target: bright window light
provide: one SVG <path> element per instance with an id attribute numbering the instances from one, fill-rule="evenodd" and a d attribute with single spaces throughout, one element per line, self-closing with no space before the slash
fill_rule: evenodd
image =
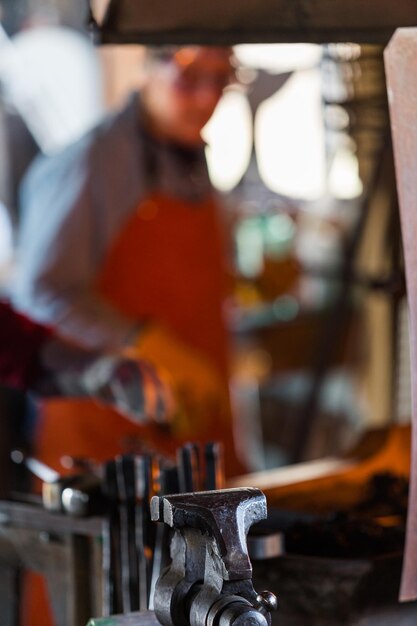
<path id="1" fill-rule="evenodd" d="M 246 44 L 236 46 L 234 50 L 237 58 L 241 63 L 250 67 L 260 68 L 275 72 L 280 72 L 291 71 L 309 68 L 315 66 L 319 63 L 322 53 L 321 46 L 313 44 Z"/>
<path id="2" fill-rule="evenodd" d="M 250 158 L 252 143 L 252 127 L 251 114 L 248 103 L 243 94 L 236 91 L 230 91 L 224 95 L 213 116 L 204 129 L 203 135 L 208 144 L 206 152 L 210 176 L 216 187 L 222 191 L 230 191 L 239 182 L 248 166 Z"/>
<path id="3" fill-rule="evenodd" d="M 244 45 L 235 47 L 236 56 L 243 65 L 277 74 L 298 69 L 285 85 L 258 107 L 255 123 L 255 144 L 260 177 L 266 186 L 275 192 L 300 199 L 310 200 L 319 198 L 324 193 L 326 172 L 321 97 L 320 73 L 318 66 L 321 56 L 321 47 L 314 45 Z M 204 135 L 209 144 L 208 157 L 210 175 L 215 186 L 223 191 L 229 191 L 239 182 L 249 163 L 253 124 L 249 107 L 243 95 L 235 92 L 229 92 L 223 98 Z"/>
<path id="4" fill-rule="evenodd" d="M 324 131 L 322 118 L 320 76 L 318 70 L 314 69 L 294 74 L 283 88 L 260 106 L 256 122 L 255 139 L 260 173 L 267 186 L 278 193 L 302 199 L 311 200 L 319 198 L 325 192 L 325 179 L 326 173 Z"/>
<path id="5" fill-rule="evenodd" d="M 100 67 L 95 50 L 86 38 L 72 30 L 55 27 L 41 27 L 19 33 L 11 42 L 2 41 L 0 69 L 8 96 L 24 119 L 44 152 L 53 152 L 60 149 L 80 136 L 98 121 L 104 113 Z"/>
<path id="6" fill-rule="evenodd" d="M 339 148 L 334 157 L 330 170 L 328 180 L 328 186 L 330 194 L 339 199 L 351 199 L 359 197 L 363 190 L 363 185 L 359 176 L 357 156 L 350 150 L 346 148 Z"/>

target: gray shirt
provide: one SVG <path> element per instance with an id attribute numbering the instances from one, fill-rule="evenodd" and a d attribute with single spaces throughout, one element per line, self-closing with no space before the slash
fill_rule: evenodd
<path id="1" fill-rule="evenodd" d="M 191 151 L 157 141 L 148 134 L 142 123 L 140 100 L 136 94 L 121 112 L 107 120 L 81 140 L 57 156 L 39 158 L 31 168 L 23 185 L 22 200 L 23 215 L 18 246 L 18 273 L 13 298 L 16 307 L 36 320 L 55 326 L 64 335 L 92 348 L 109 350 L 116 349 L 127 342 L 137 330 L 139 320 L 129 319 L 100 296 L 94 288 L 95 279 L 110 246 L 139 202 L 154 189 L 192 202 L 212 192 L 203 150 Z"/>

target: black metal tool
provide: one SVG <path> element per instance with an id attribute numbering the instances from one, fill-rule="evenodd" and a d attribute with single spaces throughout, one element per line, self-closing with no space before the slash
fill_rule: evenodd
<path id="1" fill-rule="evenodd" d="M 120 536 L 118 491 L 116 471 L 116 465 L 114 460 L 110 460 L 105 464 L 103 480 L 103 489 L 107 498 L 107 514 L 104 520 L 103 527 L 103 614 L 107 616 L 114 614 L 122 610 L 120 570 Z"/>
<path id="2" fill-rule="evenodd" d="M 135 457 L 135 494 L 136 498 L 135 517 L 135 544 L 138 562 L 138 586 L 136 590 L 140 610 L 144 611 L 148 608 L 149 596 L 150 591 L 151 561 L 153 553 L 154 541 L 154 527 L 151 528 L 150 511 L 150 499 L 152 488 L 152 458 L 147 455 Z"/>
<path id="3" fill-rule="evenodd" d="M 116 458 L 116 474 L 118 494 L 118 505 L 120 533 L 120 555 L 123 610 L 129 612 L 139 609 L 139 603 L 137 591 L 139 585 L 138 572 L 138 555 L 136 551 L 136 498 L 135 461 L 133 456 L 129 455 L 124 455 Z"/>
<path id="4" fill-rule="evenodd" d="M 81 517 L 89 515 L 98 515 L 103 513 L 105 505 L 100 476 L 92 470 L 80 472 L 63 476 L 35 457 L 26 455 L 20 450 L 13 450 L 11 454 L 12 461 L 18 464 L 22 464 L 33 474 L 42 481 L 42 504 L 49 512 L 66 513 L 75 517 Z"/>
<path id="5" fill-rule="evenodd" d="M 204 450 L 205 466 L 205 486 L 206 490 L 215 490 L 224 489 L 225 485 L 225 479 L 223 457 L 223 445 L 219 442 L 210 442 L 205 444 Z"/>
<path id="6" fill-rule="evenodd" d="M 188 443 L 177 450 L 177 462 L 180 493 L 187 493 L 194 492 L 200 490 L 200 470 L 199 449 L 197 444 L 193 443 Z"/>
<path id="7" fill-rule="evenodd" d="M 246 546 L 246 535 L 252 524 L 266 517 L 266 498 L 259 489 L 230 489 L 226 490 L 153 497 L 151 505 L 152 519 L 164 522 L 175 530 L 171 543 L 172 564 L 163 571 L 156 585 L 155 602 L 156 615 L 163 626 L 201 625 L 238 626 L 246 624 L 265 626 L 270 625 L 270 611 L 276 608 L 276 597 L 268 592 L 257 594 L 252 585 L 252 569 Z"/>
<path id="8" fill-rule="evenodd" d="M 170 559 L 169 549 L 171 530 L 166 524 L 157 524 L 155 530 L 151 567 L 149 598 L 149 609 L 154 611 L 154 600 L 156 585 L 157 581 L 162 570 L 168 563 Z M 169 494 L 179 493 L 179 484 L 177 466 L 167 466 L 160 460 L 159 473 L 159 485 L 158 496 Z"/>

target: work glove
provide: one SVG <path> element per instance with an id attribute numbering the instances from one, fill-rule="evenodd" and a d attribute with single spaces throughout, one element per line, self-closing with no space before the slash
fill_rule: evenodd
<path id="1" fill-rule="evenodd" d="M 174 414 L 174 399 L 172 391 L 166 378 L 155 366 L 143 360 L 126 358 L 125 356 L 112 355 L 99 358 L 88 367 L 80 376 L 80 386 L 86 391 L 87 395 L 104 404 L 113 406 L 116 410 L 137 423 L 146 423 L 153 422 L 163 425 L 169 424 Z"/>
<path id="2" fill-rule="evenodd" d="M 111 406 L 136 423 L 155 422 L 159 424 L 168 424 L 171 420 L 174 412 L 172 391 L 164 374 L 153 365 L 136 358 L 131 358 L 118 353 L 105 355 L 91 352 L 60 337 L 52 336 L 44 343 L 40 355 L 41 375 L 33 389 L 42 396 L 64 395 L 71 397 L 90 397 L 100 403 Z"/>
<path id="3" fill-rule="evenodd" d="M 140 332 L 134 345 L 126 350 L 126 355 L 132 358 L 144 360 L 154 365 L 158 371 L 164 372 L 164 379 L 172 390 L 174 395 L 174 415 L 172 426 L 175 435 L 179 437 L 195 437 L 206 436 L 208 431 L 212 432 L 214 420 L 222 420 L 229 409 L 227 387 L 215 369 L 207 359 L 196 350 L 189 347 L 166 328 L 158 324 L 151 324 Z"/>

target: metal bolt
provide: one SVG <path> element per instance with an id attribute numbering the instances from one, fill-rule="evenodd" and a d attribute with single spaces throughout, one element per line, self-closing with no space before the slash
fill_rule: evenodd
<path id="1" fill-rule="evenodd" d="M 257 605 L 256 606 L 259 612 L 265 615 L 273 611 L 276 611 L 278 607 L 278 602 L 277 598 L 274 593 L 266 590 L 259 593 L 256 598 Z"/>

